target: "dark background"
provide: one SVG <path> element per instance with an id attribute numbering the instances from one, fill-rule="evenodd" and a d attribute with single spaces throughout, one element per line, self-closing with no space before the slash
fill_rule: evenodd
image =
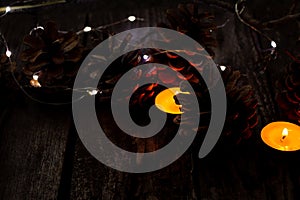
<path id="1" fill-rule="evenodd" d="M 268 123 L 280 119 L 281 113 L 275 100 L 275 94 L 279 92 L 274 83 L 283 76 L 288 65 L 292 60 L 284 51 L 296 52 L 299 30 L 299 18 L 272 27 L 265 32 L 277 42 L 278 57 L 271 61 L 265 71 L 261 66 L 263 53 L 259 50 L 270 48 L 270 43 L 263 37 L 247 27 L 238 20 L 234 12 L 234 1 L 214 1 L 205 0 L 199 2 L 199 7 L 216 15 L 216 25 L 222 25 L 228 19 L 228 23 L 224 27 L 216 30 L 218 45 L 216 49 L 215 63 L 229 65 L 243 72 L 252 86 L 259 104 L 257 109 L 260 119 L 259 125 L 249 140 L 241 145 L 219 143 L 207 157 L 201 160 L 196 158 L 192 148 L 177 161 L 164 169 L 146 174 L 131 174 L 119 172 L 103 165 L 89 154 L 79 139 L 73 125 L 70 105 L 60 106 L 43 105 L 32 100 L 19 91 L 1 88 L 0 103 L 0 199 L 105 199 L 141 199 L 145 200 L 168 199 L 204 199 L 208 200 L 233 199 L 268 199 L 275 200 L 300 199 L 300 152 L 280 152 L 265 145 L 260 138 L 260 129 Z M 112 27 L 111 31 L 118 32 L 136 27 L 154 26 L 161 21 L 166 21 L 165 9 L 177 7 L 177 3 L 186 1 L 163 0 L 127 1 L 116 0 L 112 1 L 78 0 L 63 4 L 11 13 L 1 19 L 0 30 L 7 40 L 13 55 L 12 59 L 16 59 L 22 47 L 22 41 L 25 34 L 38 24 L 43 24 L 48 20 L 54 20 L 59 24 L 61 30 L 81 30 L 88 23 L 93 27 L 114 22 L 132 15 L 145 18 L 145 22 L 125 23 Z M 280 18 L 287 15 L 291 6 L 298 1 L 286 0 L 253 0 L 246 3 L 247 14 L 260 22 Z M 117 134 L 107 121 L 106 130 L 112 134 Z M 11 2 L 1 2 L 1 5 L 6 6 Z M 300 11 L 299 6 L 294 9 Z M 103 109 L 102 114 L 108 111 Z"/>

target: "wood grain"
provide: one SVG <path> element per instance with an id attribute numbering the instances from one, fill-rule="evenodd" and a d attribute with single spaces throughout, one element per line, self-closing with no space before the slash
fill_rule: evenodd
<path id="1" fill-rule="evenodd" d="M 63 199 L 86 200 L 101 199 L 105 200 L 126 199 L 130 200 L 187 199 L 220 200 L 238 199 L 253 200 L 259 199 L 286 200 L 300 199 L 300 152 L 279 152 L 268 147 L 261 142 L 259 134 L 263 124 L 278 119 L 280 114 L 276 107 L 274 95 L 277 90 L 274 86 L 275 81 L 281 76 L 288 59 L 282 58 L 271 66 L 274 66 L 263 73 L 255 63 L 261 59 L 258 47 L 264 48 L 267 43 L 238 21 L 230 8 L 225 9 L 200 3 L 201 9 L 215 12 L 217 24 L 221 25 L 229 18 L 229 22 L 224 27 L 215 31 L 219 45 L 216 49 L 215 61 L 219 64 L 230 65 L 244 73 L 255 90 L 255 95 L 259 102 L 260 126 L 254 133 L 253 139 L 241 145 L 229 146 L 229 144 L 218 143 L 215 149 L 204 159 L 198 159 L 196 154 L 201 144 L 199 141 L 178 160 L 169 166 L 156 172 L 144 174 L 131 174 L 120 172 L 105 166 L 91 156 L 78 138 L 76 131 L 73 126 L 70 107 L 66 106 L 50 106 L 38 104 L 25 98 L 17 92 L 10 96 L 11 91 L 1 89 L 0 110 L 0 199 L 10 200 L 27 199 Z M 147 26 L 155 26 L 157 22 L 164 21 L 164 9 L 171 7 L 176 7 L 177 2 L 169 0 L 140 2 L 140 1 L 123 2 L 115 1 L 90 1 L 76 0 L 66 4 L 33 10 L 29 12 L 11 13 L 1 20 L 1 31 L 7 38 L 10 46 L 13 50 L 13 59 L 17 58 L 24 34 L 29 32 L 36 24 L 43 24 L 50 19 L 57 22 L 62 30 L 81 30 L 87 23 L 92 26 L 98 26 L 119 20 L 133 14 L 145 18 L 145 22 L 127 23 L 111 28 L 111 32 L 118 32 L 132 28 Z M 286 25 L 286 30 L 278 30 L 271 34 L 287 48 L 295 42 L 289 36 L 298 37 L 297 31 L 290 31 L 295 25 Z M 254 0 L 251 4 L 254 9 L 257 4 L 261 7 L 258 14 L 264 16 L 266 8 L 271 5 L 259 0 Z M 118 139 L 119 130 L 110 124 L 109 120 L 104 118 L 105 129 Z M 277 14 L 282 13 L 282 9 L 279 5 L 276 9 Z M 155 145 L 162 141 L 155 141 L 151 144 Z M 108 110 L 102 110 L 103 117 Z M 272 9 L 267 11 L 271 15 Z"/>
<path id="2" fill-rule="evenodd" d="M 57 195 L 65 152 L 67 137 L 70 125 L 70 116 L 67 107 L 49 107 L 25 101 L 21 103 L 17 102 L 7 108 L 9 111 L 6 115 L 5 119 L 1 121 L 0 157 L 1 161 L 0 166 L 0 199 L 55 199 Z"/>

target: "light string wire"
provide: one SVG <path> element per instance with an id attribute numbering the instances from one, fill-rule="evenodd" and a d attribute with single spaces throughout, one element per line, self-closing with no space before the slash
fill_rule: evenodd
<path id="1" fill-rule="evenodd" d="M 257 28 L 252 25 L 244 20 L 241 15 L 242 15 L 242 14 L 245 10 L 245 6 L 243 5 L 241 10 L 239 10 L 239 5 L 246 2 L 246 0 L 238 0 L 235 4 L 235 13 L 240 22 L 241 22 L 248 27 L 262 36 L 268 40 L 271 44 L 273 48 L 276 48 L 276 42 L 267 35 L 261 31 Z"/>
<path id="2" fill-rule="evenodd" d="M 241 16 L 245 9 L 245 8 L 244 4 L 241 10 L 239 10 L 239 8 L 240 4 L 244 3 L 248 0 L 239 0 L 235 3 L 234 10 L 236 15 L 240 22 L 242 23 L 266 39 L 270 42 L 272 48 L 264 49 L 260 49 L 261 52 L 266 52 L 271 51 L 271 55 L 274 55 L 275 51 L 276 50 L 280 50 L 280 48 L 278 48 L 277 44 L 273 39 L 253 25 L 250 24 L 250 23 L 243 19 L 243 17 Z M 273 24 L 280 23 L 300 17 L 300 13 L 292 14 L 294 10 L 296 5 L 294 3 L 291 7 L 287 16 L 277 19 L 262 23 L 262 24 L 265 28 L 268 24 Z M 282 49 L 283 52 L 288 56 L 295 62 L 300 63 L 300 60 L 286 49 Z"/>
<path id="3" fill-rule="evenodd" d="M 26 1 L 18 1 L 14 2 L 8 6 L 4 7 L 0 7 L 0 13 L 3 12 L 5 13 L 0 16 L 1 17 L 2 17 L 9 13 L 9 12 L 14 11 L 22 10 L 27 9 L 42 7 L 47 6 L 59 4 L 66 3 L 66 0 L 57 0 L 45 2 L 33 4 L 28 5 L 14 6 L 15 5 L 20 3 L 25 4 L 27 4 L 35 2 L 37 1 L 33 0 L 28 0 Z"/>
<path id="4" fill-rule="evenodd" d="M 17 85 L 27 97 L 34 101 L 44 104 L 53 105 L 64 105 L 73 103 L 79 101 L 88 95 L 93 96 L 99 93 L 103 93 L 97 88 L 86 87 L 84 88 L 72 88 L 60 86 L 49 86 L 43 87 L 49 89 L 53 88 L 57 89 L 61 87 L 66 91 L 79 92 L 84 94 L 78 98 L 68 102 L 48 102 L 40 100 L 35 98 L 27 92 L 23 87 L 29 87 L 28 85 L 22 86 L 17 79 L 13 71 L 11 71 L 12 76 Z M 32 0 L 27 1 L 18 1 L 13 3 L 8 6 L 0 8 L 0 12 L 6 11 L 1 15 L 0 14 L 0 19 L 7 15 L 8 13 L 16 10 L 20 10 L 39 7 L 47 6 L 67 2 L 64 0 L 60 0 L 30 5 L 12 6 L 18 3 L 26 3 L 35 2 Z M 77 36 L 78 35 L 92 31 L 100 31 L 109 27 L 111 27 L 122 23 L 138 21 L 144 21 L 144 18 L 137 17 L 133 16 L 128 16 L 130 17 L 108 24 L 99 26 L 94 28 L 87 26 L 83 29 L 76 32 Z M 11 66 L 13 62 L 11 58 L 12 53 L 9 49 L 8 43 L 4 36 L 0 30 L 0 41 L 5 47 L 6 51 L 6 55 L 8 58 L 9 63 Z M 45 29 L 41 26 L 37 26 L 30 31 L 29 34 L 38 29 Z M 34 73 L 32 78 L 37 81 L 38 80 L 38 76 Z M 60 31 L 59 32 L 65 33 L 68 31 Z M 36 79 L 34 76 L 37 76 Z"/>
<path id="5" fill-rule="evenodd" d="M 239 5 L 246 2 L 246 0 L 238 0 L 235 4 L 235 12 L 239 20 L 245 25 L 261 35 L 269 41 L 270 41 L 273 48 L 265 50 L 271 50 L 273 54 L 277 45 L 276 45 L 275 41 L 261 31 L 244 20 L 241 15 L 245 9 L 244 4 L 241 10 L 239 10 Z M 100 31 L 113 26 L 130 21 L 130 22 L 139 21 L 144 21 L 144 18 L 141 18 L 133 16 L 128 16 L 130 17 L 108 24 L 99 26 L 94 28 L 87 26 L 80 30 L 75 33 L 78 35 L 92 31 Z M 0 19 L 2 18 L 10 12 L 14 10 L 19 10 L 38 7 L 47 6 L 55 4 L 64 3 L 67 1 L 63 0 L 58 0 L 56 1 L 46 2 L 32 5 L 14 6 L 12 5 L 0 8 L 0 12 L 6 11 L 4 14 L 0 15 Z M 65 87 L 64 90 L 70 90 L 87 94 L 91 95 L 95 95 L 102 91 L 95 88 L 88 87 L 84 88 L 73 88 Z M 57 105 L 69 104 L 73 102 L 55 103 L 51 103 L 38 100 L 34 98 L 26 92 L 24 88 L 20 84 L 16 78 L 13 72 L 12 73 L 13 77 L 18 85 L 26 95 L 32 99 L 41 103 Z M 12 63 L 11 58 L 11 52 L 8 45 L 4 35 L 0 32 L 1 39 L 6 49 L 6 55 L 9 59 L 9 62 Z M 30 0 L 26 1 L 17 1 L 12 4 L 23 3 L 27 3 L 34 2 L 34 0 Z M 228 19 L 222 24 L 216 28 L 221 28 L 225 27 L 230 20 Z M 40 28 L 43 29 L 43 26 L 37 26 L 31 30 L 29 34 L 36 30 Z M 47 86 L 45 88 L 58 88 L 61 86 Z M 226 66 L 218 65 L 222 70 L 225 70 Z M 87 95 L 84 95 L 79 98 L 79 100 L 85 97 Z M 58 31 L 64 33 L 67 31 Z M 27 87 L 29 86 L 24 86 Z"/>

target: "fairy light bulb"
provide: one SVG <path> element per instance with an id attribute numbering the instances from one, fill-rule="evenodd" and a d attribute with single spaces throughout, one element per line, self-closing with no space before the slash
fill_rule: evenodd
<path id="1" fill-rule="evenodd" d="M 38 80 L 39 76 L 35 74 L 33 76 L 33 80 Z"/>
<path id="2" fill-rule="evenodd" d="M 11 7 L 9 6 L 7 6 L 6 9 L 6 13 L 10 12 L 11 11 Z"/>
<path id="3" fill-rule="evenodd" d="M 36 30 L 39 29 L 44 30 L 44 27 L 40 26 L 38 26 L 34 29 Z"/>
<path id="4" fill-rule="evenodd" d="M 93 90 L 87 90 L 88 94 L 92 96 L 96 95 L 98 92 L 99 91 L 95 89 Z"/>
<path id="5" fill-rule="evenodd" d="M 129 21 L 134 22 L 136 19 L 136 17 L 134 16 L 129 16 L 128 19 Z"/>
<path id="6" fill-rule="evenodd" d="M 6 55 L 9 59 L 10 58 L 12 54 L 12 52 L 8 49 L 7 48 Z"/>
<path id="7" fill-rule="evenodd" d="M 222 65 L 220 67 L 221 71 L 225 71 L 226 70 L 226 66 Z"/>
<path id="8" fill-rule="evenodd" d="M 271 41 L 271 45 L 274 49 L 275 47 L 276 49 L 277 45 L 275 41 Z"/>
<path id="9" fill-rule="evenodd" d="M 91 27 L 87 26 L 82 30 L 85 32 L 89 32 L 93 29 Z"/>
<path id="10" fill-rule="evenodd" d="M 145 54 L 145 55 L 142 56 L 144 61 L 149 61 L 150 60 L 150 56 Z"/>

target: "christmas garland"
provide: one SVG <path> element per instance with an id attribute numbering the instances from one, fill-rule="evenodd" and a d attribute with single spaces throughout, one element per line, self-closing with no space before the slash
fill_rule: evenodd
<path id="1" fill-rule="evenodd" d="M 109 31 L 104 31 L 105 35 L 97 36 L 97 30 L 87 27 L 81 31 L 77 32 L 62 32 L 54 22 L 50 21 L 43 27 L 37 27 L 24 37 L 23 43 L 27 48 L 20 54 L 21 67 L 9 62 L 7 55 L 1 55 L 0 66 L 0 77 L 6 76 L 8 72 L 12 72 L 15 79 L 22 88 L 26 88 L 26 92 L 33 92 L 29 95 L 39 94 L 47 89 L 49 95 L 53 91 L 60 94 L 65 92 L 80 91 L 90 95 L 98 95 L 102 100 L 110 98 L 113 88 L 116 83 L 125 71 L 129 69 L 144 63 L 152 62 L 164 64 L 176 71 L 181 73 L 181 76 L 170 76 L 170 74 L 165 72 L 165 68 L 157 68 L 152 71 L 137 71 L 133 80 L 141 78 L 143 76 L 156 76 L 163 82 L 171 83 L 178 86 L 182 80 L 188 80 L 195 89 L 196 94 L 200 104 L 207 105 L 206 108 L 210 107 L 210 103 L 208 91 L 200 76 L 196 74 L 193 68 L 193 64 L 186 61 L 173 52 L 169 52 L 157 49 L 143 49 L 129 53 L 118 59 L 110 66 L 113 70 L 106 72 L 100 80 L 98 88 L 72 88 L 73 82 L 82 61 L 91 49 L 85 48 L 81 41 L 80 34 L 86 32 L 100 42 L 110 36 Z M 245 82 L 240 81 L 242 76 L 239 71 L 228 68 L 220 71 L 225 85 L 228 101 L 228 109 L 225 126 L 224 134 L 232 136 L 235 142 L 240 142 L 242 139 L 251 137 L 252 130 L 258 124 L 258 120 L 256 110 L 257 103 L 254 98 L 251 86 Z M 159 26 L 164 27 L 178 31 L 191 37 L 204 47 L 207 52 L 213 57 L 215 55 L 213 49 L 218 44 L 212 32 L 216 29 L 213 14 L 200 12 L 196 3 L 190 4 L 181 4 L 175 9 L 168 10 L 166 13 L 169 24 L 159 24 Z M 135 88 L 128 88 L 134 92 L 131 102 L 131 106 L 144 108 L 153 103 L 155 97 L 162 89 L 158 84 L 152 84 L 135 91 Z M 174 123 L 188 123 L 189 119 L 183 119 L 175 115 L 174 118 Z M 200 112 L 201 115 L 209 121 L 209 109 Z M 181 109 L 187 112 L 190 108 L 187 106 Z M 187 96 L 184 96 L 180 99 L 188 101 Z M 97 76 L 97 70 L 90 76 Z M 185 87 L 181 85 L 182 91 Z M 99 58 L 99 62 L 104 58 Z"/>

